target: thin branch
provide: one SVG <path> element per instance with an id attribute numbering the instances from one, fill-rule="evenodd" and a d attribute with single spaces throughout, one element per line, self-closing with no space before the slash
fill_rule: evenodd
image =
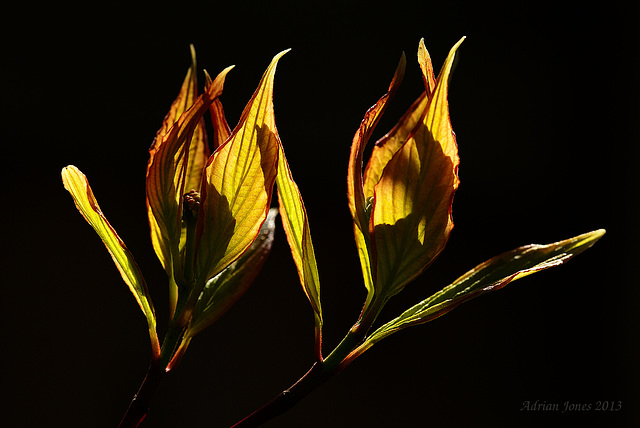
<path id="1" fill-rule="evenodd" d="M 157 364 L 152 363 L 137 393 L 132 400 L 118 428 L 134 428 L 139 426 L 148 413 L 151 403 L 151 399 L 159 387 L 166 371 Z"/>

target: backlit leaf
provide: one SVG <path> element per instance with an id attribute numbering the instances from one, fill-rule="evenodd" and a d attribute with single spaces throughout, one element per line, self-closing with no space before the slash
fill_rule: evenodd
<path id="1" fill-rule="evenodd" d="M 214 150 L 226 141 L 230 135 L 231 131 L 226 119 L 221 101 L 218 97 L 210 106 L 210 112 L 213 128 L 213 145 L 212 147 Z M 210 77 L 205 69 L 206 87 L 208 87 L 212 82 Z"/>
<path id="2" fill-rule="evenodd" d="M 87 222 L 91 225 L 105 245 L 125 282 L 134 296 L 147 320 L 154 358 L 159 356 L 160 349 L 156 329 L 156 320 L 153 306 L 143 277 L 138 266 L 129 250 L 105 217 L 100 208 L 85 175 L 74 166 L 70 165 L 62 169 L 62 178 L 65 189 L 71 194 L 76 206 Z"/>
<path id="3" fill-rule="evenodd" d="M 399 330 L 409 326 L 428 322 L 448 312 L 460 304 L 487 292 L 500 289 L 509 283 L 530 274 L 552 267 L 561 265 L 576 255 L 591 247 L 605 234 L 605 230 L 601 229 L 558 242 L 546 245 L 528 245 L 506 252 L 479 265 L 459 278 L 455 282 L 404 312 L 397 318 L 382 326 L 369 336 L 362 346 L 356 350 L 356 354 L 360 354 L 377 342 Z"/>
<path id="4" fill-rule="evenodd" d="M 348 168 L 348 203 L 354 222 L 354 232 L 355 238 L 369 299 L 373 293 L 372 265 L 376 263 L 372 260 L 372 255 L 369 242 L 369 218 L 366 199 L 363 188 L 363 152 L 373 131 L 386 107 L 388 101 L 395 93 L 404 75 L 406 64 L 406 58 L 403 54 L 386 93 L 367 111 L 363 120 L 353 139 Z"/>
<path id="5" fill-rule="evenodd" d="M 180 242 L 184 240 L 182 222 L 182 207 L 184 194 L 188 191 L 187 186 L 199 186 L 202 157 L 206 154 L 206 150 L 201 148 L 204 141 L 194 137 L 194 133 L 201 122 L 202 116 L 209 106 L 221 93 L 226 75 L 232 67 L 229 67 L 221 72 L 205 93 L 198 97 L 186 111 L 180 113 L 190 98 L 195 95 L 191 92 L 194 85 L 191 69 L 181 92 L 168 117 L 169 123 L 179 112 L 180 115 L 176 122 L 169 126 L 167 131 L 157 138 L 150 150 L 150 158 L 147 171 L 147 203 L 154 247 L 166 269 L 177 281 L 181 281 L 183 268 L 180 258 Z M 168 257 L 171 257 L 171 268 L 167 267 Z M 190 160 L 191 155 L 197 158 Z"/>
<path id="6" fill-rule="evenodd" d="M 429 54 L 424 43 L 424 39 L 421 39 L 419 43 L 418 60 L 421 70 L 425 87 L 426 92 L 428 97 L 431 97 L 432 93 L 435 88 L 436 84 L 432 62 Z"/>
<path id="7" fill-rule="evenodd" d="M 154 157 L 163 141 L 163 138 L 182 114 L 192 106 L 197 96 L 196 60 L 194 47 L 190 45 L 192 63 L 183 82 L 179 94 L 173 102 L 169 111 L 165 117 L 161 128 L 157 131 L 155 139 L 150 149 L 150 157 L 147 168 L 147 176 L 153 163 Z M 171 278 L 170 255 L 168 251 L 169 246 L 165 242 L 161 230 L 149 204 L 147 204 L 148 214 L 150 220 L 152 241 L 154 249 L 163 266 Z M 194 170 L 193 165 L 194 161 L 201 163 L 200 170 L 208 156 L 208 148 L 205 141 L 205 135 L 202 122 L 195 129 L 190 146 L 189 160 L 191 165 L 191 170 Z M 195 177 L 188 181 L 194 182 Z M 185 187 L 189 188 L 189 184 Z"/>
<path id="8" fill-rule="evenodd" d="M 364 198 L 368 199 L 374 196 L 374 187 L 379 182 L 385 167 L 394 155 L 402 146 L 407 140 L 410 134 L 424 117 L 430 97 L 435 87 L 435 78 L 433 72 L 433 68 L 430 57 L 424 45 L 424 39 L 421 39 L 419 46 L 418 58 L 421 68 L 425 85 L 425 91 L 421 95 L 410 107 L 393 128 L 374 145 L 371 155 L 367 163 L 364 176 Z"/>
<path id="9" fill-rule="evenodd" d="M 316 355 L 321 358 L 322 325 L 323 321 L 320 297 L 320 285 L 315 254 L 312 242 L 306 210 L 298 187 L 294 181 L 280 141 L 279 144 L 279 153 L 277 181 L 278 198 L 283 225 L 303 289 L 313 308 L 315 320 L 315 333 Z"/>
<path id="10" fill-rule="evenodd" d="M 453 226 L 451 211 L 454 193 L 459 183 L 457 172 L 459 162 L 456 143 L 449 119 L 447 95 L 449 77 L 455 53 L 462 41 L 461 39 L 451 50 L 440 73 L 434 91 L 427 104 L 423 118 L 410 134 L 408 139 L 393 155 L 384 168 L 381 178 L 374 188 L 374 200 L 370 226 L 377 255 L 376 293 L 386 299 L 397 293 L 410 281 L 424 271 L 443 249 Z M 406 121 L 411 122 L 418 113 L 411 113 Z M 402 133 L 406 132 L 406 128 L 399 128 Z"/>
<path id="11" fill-rule="evenodd" d="M 210 158 L 205 169 L 201 196 L 202 200 L 198 217 L 198 245 L 196 261 L 197 277 L 207 280 L 215 276 L 244 252 L 253 243 L 268 212 L 277 169 L 278 156 L 277 133 L 273 108 L 273 83 L 277 63 L 286 50 L 274 58 L 262 78 L 258 88 L 242 113 L 239 123 L 225 143 L 220 146 Z"/>
<path id="12" fill-rule="evenodd" d="M 407 140 L 410 134 L 415 128 L 424 116 L 428 99 L 425 91 L 411 106 L 394 127 L 393 129 L 379 140 L 375 144 L 365 170 L 364 179 L 364 195 L 366 199 L 373 198 L 375 185 L 379 182 L 385 167 L 396 153 Z"/>

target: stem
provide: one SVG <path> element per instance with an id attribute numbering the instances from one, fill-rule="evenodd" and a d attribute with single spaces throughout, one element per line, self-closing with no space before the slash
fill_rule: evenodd
<path id="1" fill-rule="evenodd" d="M 364 340 L 368 331 L 387 300 L 374 300 L 372 304 L 362 312 L 360 317 L 344 338 L 338 345 L 324 360 L 314 363 L 310 370 L 293 385 L 288 389 L 282 392 L 272 400 L 239 422 L 232 426 L 232 428 L 249 428 L 256 427 L 283 413 L 291 408 L 328 379 L 343 370 L 355 358 L 348 358 L 351 354 Z"/>
<path id="2" fill-rule="evenodd" d="M 150 407 L 151 400 L 158 388 L 166 372 L 166 371 L 157 364 L 152 363 L 137 393 L 132 400 L 118 428 L 135 428 L 141 423 L 146 416 Z"/>
<path id="3" fill-rule="evenodd" d="M 314 350 L 316 358 L 316 362 L 321 363 L 323 362 L 322 347 L 322 317 L 317 314 L 314 315 L 315 319 L 315 331 Z"/>
<path id="4" fill-rule="evenodd" d="M 364 341 L 369 330 L 375 321 L 387 300 L 374 299 L 369 306 L 365 306 L 357 322 L 351 328 L 345 337 L 338 345 L 325 359 L 323 363 L 325 369 L 331 371 L 335 370 L 340 371 L 347 365 L 342 364 L 346 357 Z"/>
<path id="5" fill-rule="evenodd" d="M 163 342 L 160 357 L 153 360 L 143 381 L 138 391 L 134 396 L 123 418 L 120 423 L 119 428 L 136 428 L 145 418 L 149 410 L 153 396 L 158 389 L 163 378 L 175 365 L 169 366 L 177 349 L 180 349 L 182 353 L 186 350 L 186 345 L 183 346 L 183 329 L 174 323 L 169 329 Z"/>
<path id="6" fill-rule="evenodd" d="M 292 386 L 288 389 L 282 392 L 271 401 L 231 427 L 234 428 L 249 428 L 256 427 L 281 414 L 288 410 L 305 397 L 316 388 L 327 380 L 333 373 L 325 371 L 320 363 L 314 363 L 310 370 Z"/>

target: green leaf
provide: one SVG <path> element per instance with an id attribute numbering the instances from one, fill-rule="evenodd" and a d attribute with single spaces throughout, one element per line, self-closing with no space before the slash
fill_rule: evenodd
<path id="1" fill-rule="evenodd" d="M 605 230 L 601 229 L 558 242 L 546 245 L 528 245 L 506 252 L 479 265 L 459 278 L 455 282 L 404 312 L 397 318 L 380 327 L 365 340 L 349 359 L 353 359 L 379 341 L 397 331 L 410 326 L 425 323 L 445 314 L 462 303 L 488 292 L 500 289 L 511 282 L 528 275 L 548 268 L 561 265 L 592 246 L 605 234 Z"/>
<path id="2" fill-rule="evenodd" d="M 398 148 L 398 138 L 390 138 L 382 142 L 393 146 L 391 158 L 384 167 L 381 177 L 375 185 L 371 221 L 372 239 L 377 258 L 375 282 L 375 293 L 382 299 L 386 299 L 398 293 L 409 282 L 424 271 L 444 248 L 453 227 L 452 214 L 453 195 L 459 184 L 457 173 L 459 162 L 455 137 L 450 124 L 447 98 L 449 77 L 456 51 L 464 39 L 461 39 L 450 51 L 427 103 L 419 102 L 416 107 L 425 106 L 424 113 L 412 112 L 404 118 L 396 132 L 399 137 L 405 136 L 418 115 L 423 117 L 409 133 L 408 139 Z M 371 175 L 373 181 L 379 172 Z M 379 171 L 382 167 L 378 166 L 372 169 Z"/>
<path id="3" fill-rule="evenodd" d="M 198 216 L 196 275 L 202 282 L 215 276 L 246 251 L 256 238 L 268 212 L 277 171 L 278 153 L 277 133 L 273 108 L 273 82 L 278 60 L 287 52 L 285 51 L 275 56 L 262 78 L 258 88 L 244 110 L 238 125 L 226 141 L 210 157 L 206 167 L 202 186 L 200 210 Z"/>
<path id="4" fill-rule="evenodd" d="M 62 170 L 62 178 L 65 189 L 71 194 L 76 206 L 87 222 L 91 225 L 105 245 L 125 282 L 134 296 L 147 320 L 154 358 L 159 357 L 160 350 L 156 328 L 156 320 L 154 310 L 146 284 L 138 266 L 129 250 L 105 217 L 100 208 L 85 175 L 73 165 L 69 165 Z"/>
<path id="5" fill-rule="evenodd" d="M 314 311 L 315 327 L 315 346 L 316 356 L 321 360 L 321 351 L 323 318 L 320 297 L 320 285 L 315 254 L 310 233 L 308 218 L 302 197 L 298 187 L 294 181 L 281 143 L 279 142 L 278 174 L 276 179 L 282 222 L 303 289 Z"/>
<path id="6" fill-rule="evenodd" d="M 245 253 L 221 272 L 207 282 L 197 302 L 189 328 L 186 334 L 192 337 L 219 319 L 246 291 L 261 269 L 271 249 L 274 237 L 275 227 L 275 219 L 278 213 L 278 209 L 272 208 L 269 212 L 257 238 Z"/>

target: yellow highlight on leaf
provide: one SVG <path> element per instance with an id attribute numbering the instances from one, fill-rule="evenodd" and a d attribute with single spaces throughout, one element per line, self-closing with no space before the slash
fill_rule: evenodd
<path id="1" fill-rule="evenodd" d="M 374 237 L 377 254 L 376 291 L 387 298 L 399 292 L 409 282 L 425 270 L 444 248 L 453 227 L 451 211 L 453 195 L 459 184 L 457 173 L 459 162 L 455 137 L 450 123 L 447 98 L 449 77 L 456 51 L 463 39 L 451 49 L 437 80 L 436 85 L 421 114 L 422 118 L 411 131 L 408 138 L 397 150 L 385 166 L 381 177 L 374 189 L 374 204 L 371 217 L 370 230 Z M 410 113 L 407 121 L 415 118 L 416 113 Z M 426 75 L 423 80 L 430 82 L 432 76 Z M 428 71 L 432 68 L 428 64 L 421 69 Z M 428 56 L 423 54 L 420 58 L 428 61 Z M 396 142 L 390 138 L 387 142 Z"/>
<path id="2" fill-rule="evenodd" d="M 277 169 L 278 151 L 273 103 L 273 83 L 278 60 L 288 51 L 283 51 L 274 58 L 264 74 L 258 87 L 242 114 L 239 123 L 227 140 L 218 148 L 209 159 L 205 169 L 201 192 L 201 204 L 198 221 L 196 266 L 199 278 L 206 280 L 216 275 L 243 253 L 256 238 L 268 212 Z"/>
<path id="3" fill-rule="evenodd" d="M 111 225 L 110 225 L 100 208 L 85 175 L 74 166 L 70 165 L 62 169 L 62 178 L 65 189 L 71 194 L 76 206 L 85 219 L 94 229 L 105 245 L 125 282 L 136 299 L 147 320 L 152 344 L 153 355 L 157 357 L 160 351 L 156 328 L 156 322 L 154 310 L 144 279 L 132 255 Z"/>
<path id="4" fill-rule="evenodd" d="M 150 151 L 146 183 L 147 202 L 152 241 L 157 254 L 170 277 L 178 281 L 183 280 L 182 275 L 185 267 L 180 256 L 185 242 L 185 232 L 182 220 L 183 195 L 190 190 L 187 186 L 197 185 L 195 190 L 199 190 L 202 171 L 207 152 L 204 148 L 204 136 L 201 124 L 203 115 L 215 99 L 221 94 L 226 76 L 232 67 L 228 67 L 220 73 L 205 93 L 198 97 L 187 110 L 184 99 L 193 99 L 195 88 L 194 73 L 190 69 L 180 94 L 172 107 L 165 124 L 159 133 L 168 128 L 164 134 L 158 135 Z M 169 125 L 178 115 L 177 120 Z"/>

